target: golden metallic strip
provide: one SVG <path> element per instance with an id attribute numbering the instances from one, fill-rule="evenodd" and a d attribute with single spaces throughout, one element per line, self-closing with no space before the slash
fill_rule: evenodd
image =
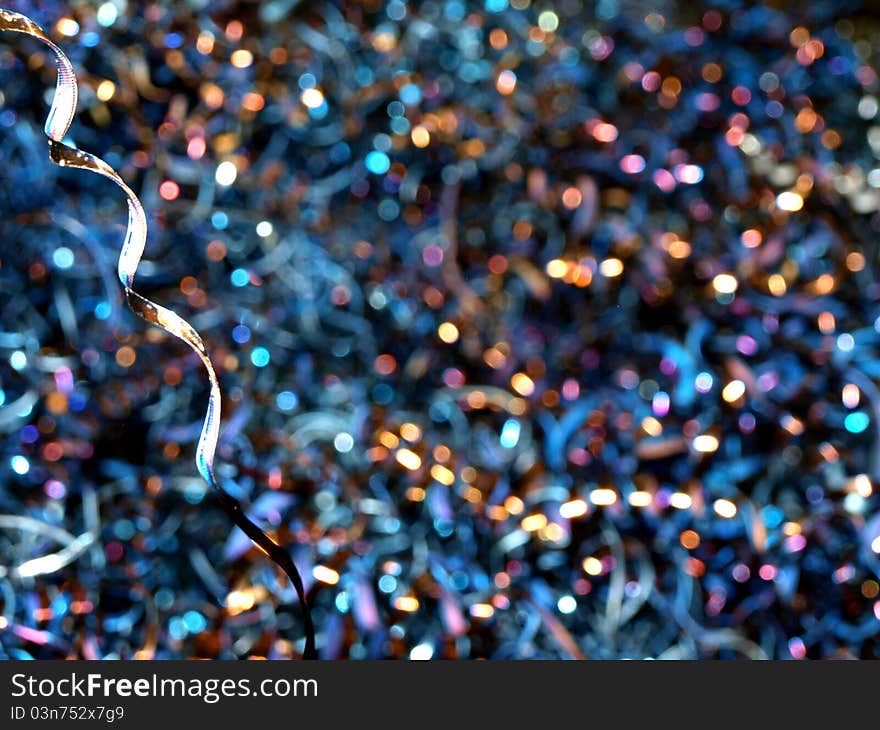
<path id="1" fill-rule="evenodd" d="M 174 312 L 145 298 L 133 289 L 136 272 L 144 251 L 147 237 L 147 221 L 143 207 L 138 198 L 112 167 L 95 155 L 67 146 L 63 142 L 75 115 L 78 97 L 78 86 L 71 62 L 60 48 L 52 42 L 41 28 L 26 16 L 0 8 L 0 30 L 23 33 L 40 41 L 49 47 L 55 56 L 57 71 L 56 90 L 44 128 L 49 144 L 50 160 L 60 166 L 87 170 L 111 179 L 125 193 L 128 206 L 128 226 L 118 262 L 117 272 L 129 308 L 143 319 L 163 329 L 188 344 L 199 357 L 207 372 L 210 384 L 210 392 L 207 411 L 197 446 L 195 460 L 198 471 L 209 485 L 217 491 L 222 505 L 230 517 L 291 579 L 303 607 L 306 636 L 304 658 L 313 658 L 315 654 L 314 631 L 300 576 L 288 554 L 246 516 L 236 501 L 221 489 L 214 476 L 213 461 L 219 436 L 221 396 L 218 378 L 201 336 L 188 322 Z"/>

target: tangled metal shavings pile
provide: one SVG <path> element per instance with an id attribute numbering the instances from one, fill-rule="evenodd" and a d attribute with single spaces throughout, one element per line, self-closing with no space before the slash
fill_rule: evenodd
<path id="1" fill-rule="evenodd" d="M 306 573 L 323 658 L 545 658 L 876 657 L 880 627 L 880 518 L 875 517 L 880 476 L 880 291 L 876 237 L 880 221 L 880 90 L 876 17 L 856 3 L 818 2 L 790 10 L 735 1 L 701 4 L 561 0 L 149 3 L 8 4 L 39 21 L 77 66 L 82 98 L 70 141 L 108 161 L 136 191 L 152 220 L 140 291 L 183 315 L 202 333 L 219 369 L 225 414 L 217 476 Z M 298 657 L 304 644 L 294 592 L 229 521 L 191 466 L 208 392 L 200 361 L 172 338 L 137 321 L 122 305 L 114 273 L 126 212 L 112 185 L 50 166 L 41 129 L 54 81 L 52 61 L 35 43 L 0 37 L 0 236 L 0 435 L 0 657 L 172 658 Z"/>

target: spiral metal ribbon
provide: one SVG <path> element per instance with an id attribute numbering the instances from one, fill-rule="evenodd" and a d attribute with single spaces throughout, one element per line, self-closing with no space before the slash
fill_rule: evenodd
<path id="1" fill-rule="evenodd" d="M 202 338 L 190 324 L 176 313 L 143 297 L 133 289 L 136 272 L 145 248 L 147 232 L 146 216 L 140 200 L 113 168 L 95 155 L 68 146 L 62 142 L 74 118 L 78 97 L 78 86 L 72 64 L 64 53 L 37 24 L 25 16 L 0 8 L 0 30 L 23 33 L 42 42 L 51 49 L 55 57 L 57 72 L 56 89 L 44 129 L 49 140 L 50 158 L 56 165 L 90 171 L 111 179 L 126 195 L 128 207 L 128 226 L 116 269 L 129 308 L 146 321 L 158 326 L 188 344 L 198 355 L 207 372 L 210 384 L 209 403 L 196 450 L 195 461 L 199 473 L 216 493 L 222 506 L 230 518 L 291 579 L 302 607 L 305 632 L 304 658 L 316 658 L 314 629 L 302 580 L 296 567 L 289 555 L 245 515 L 238 502 L 221 488 L 214 475 L 213 462 L 219 436 L 221 395 L 218 378 Z"/>

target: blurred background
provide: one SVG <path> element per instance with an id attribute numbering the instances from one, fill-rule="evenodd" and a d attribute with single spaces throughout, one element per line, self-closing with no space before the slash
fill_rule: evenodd
<path id="1" fill-rule="evenodd" d="M 876 276 L 880 151 L 877 14 L 870 4 L 539 0 L 307 2 L 134 2 L 6 3 L 39 23 L 72 59 L 80 82 L 79 112 L 67 142 L 104 158 L 133 187 L 147 210 L 151 230 L 136 289 L 187 318 L 205 338 L 223 388 L 223 428 L 217 456 L 217 477 L 259 525 L 290 552 L 306 579 L 323 658 L 877 658 L 880 627 L 880 521 L 877 517 L 880 291 Z M 114 270 L 125 227 L 125 200 L 112 182 L 50 164 L 42 128 L 55 85 L 55 66 L 43 46 L 18 34 L 4 34 L 0 49 L 0 658 L 296 658 L 303 650 L 303 631 L 292 587 L 228 519 L 195 470 L 194 451 L 207 403 L 207 374 L 185 345 L 135 317 L 123 305 Z"/>

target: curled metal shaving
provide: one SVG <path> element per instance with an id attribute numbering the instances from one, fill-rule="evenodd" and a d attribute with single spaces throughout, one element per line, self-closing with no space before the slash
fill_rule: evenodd
<path id="1" fill-rule="evenodd" d="M 147 224 L 145 212 L 137 196 L 110 165 L 94 155 L 66 145 L 63 141 L 74 118 L 78 97 L 78 85 L 71 61 L 37 24 L 25 16 L 0 8 L 0 30 L 23 33 L 47 45 L 55 56 L 57 75 L 56 89 L 44 128 L 49 144 L 51 161 L 61 167 L 71 167 L 96 173 L 112 180 L 125 193 L 128 207 L 128 223 L 125 237 L 118 261 L 117 272 L 129 308 L 143 319 L 158 326 L 186 343 L 199 357 L 207 372 L 210 384 L 210 395 L 206 414 L 196 450 L 195 460 L 198 471 L 218 496 L 222 506 L 234 523 L 287 574 L 294 586 L 303 610 L 305 634 L 304 658 L 316 658 L 314 630 L 302 580 L 290 556 L 243 513 L 239 504 L 220 487 L 214 474 L 213 461 L 219 436 L 221 396 L 218 378 L 201 336 L 188 322 L 174 312 L 145 298 L 133 289 L 136 272 L 146 246 Z"/>

